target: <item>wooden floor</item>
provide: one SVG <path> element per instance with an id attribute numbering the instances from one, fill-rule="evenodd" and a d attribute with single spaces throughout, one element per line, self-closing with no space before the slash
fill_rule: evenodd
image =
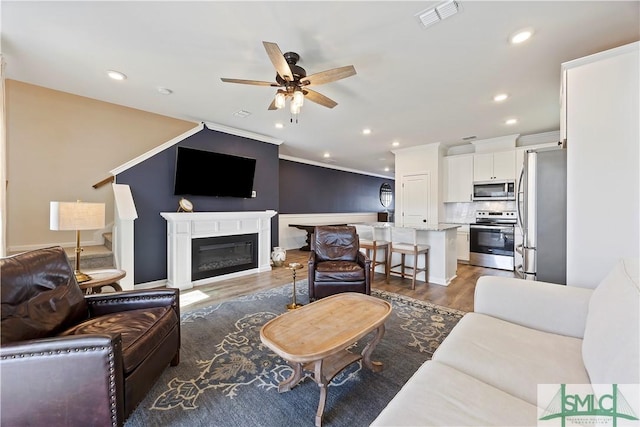
<path id="1" fill-rule="evenodd" d="M 468 312 L 473 310 L 473 300 L 476 280 L 483 275 L 514 277 L 514 272 L 473 266 L 459 263 L 456 277 L 448 286 L 444 286 L 416 281 L 416 290 L 411 290 L 411 280 L 392 276 L 387 285 L 383 274 L 376 273 L 372 284 L 372 288 L 396 293 L 448 307 Z M 247 294 L 284 285 L 292 282 L 292 271 L 284 267 L 273 267 L 272 271 L 253 274 L 200 286 L 181 293 L 181 306 L 189 309 L 206 306 Z M 296 272 L 297 280 L 303 280 L 307 278 L 308 271 L 307 264 L 309 252 L 297 250 L 287 250 L 285 265 L 294 262 L 301 263 L 304 267 Z M 297 302 L 307 303 L 307 300 Z"/>

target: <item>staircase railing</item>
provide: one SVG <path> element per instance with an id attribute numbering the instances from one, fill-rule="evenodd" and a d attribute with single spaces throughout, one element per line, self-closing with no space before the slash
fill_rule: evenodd
<path id="1" fill-rule="evenodd" d="M 114 256 L 114 261 L 117 268 L 124 270 L 127 274 L 124 278 L 120 280 L 120 284 L 123 290 L 134 290 L 134 220 L 138 218 L 137 212 L 129 186 L 124 184 L 117 184 L 113 183 L 112 186 L 114 194 L 114 219 L 112 249 Z"/>
<path id="2" fill-rule="evenodd" d="M 114 176 L 110 176 L 100 181 L 92 186 L 95 189 L 97 189 L 107 184 L 112 183 L 114 182 L 115 178 Z"/>

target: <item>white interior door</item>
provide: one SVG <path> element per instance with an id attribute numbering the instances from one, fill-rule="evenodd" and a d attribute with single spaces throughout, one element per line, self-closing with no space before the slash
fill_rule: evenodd
<path id="1" fill-rule="evenodd" d="M 402 176 L 402 226 L 422 226 L 429 223 L 430 178 L 430 173 L 424 173 L 426 174 L 408 175 Z"/>

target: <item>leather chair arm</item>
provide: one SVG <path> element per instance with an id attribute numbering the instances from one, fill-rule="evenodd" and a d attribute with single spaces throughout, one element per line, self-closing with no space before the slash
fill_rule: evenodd
<path id="1" fill-rule="evenodd" d="M 92 317 L 129 310 L 157 307 L 172 306 L 179 318 L 179 290 L 172 288 L 167 288 L 163 289 L 154 289 L 127 291 L 103 294 L 94 294 L 86 295 L 85 299 L 89 307 L 90 316 Z"/>
<path id="2" fill-rule="evenodd" d="M 370 296 L 371 290 L 370 284 L 371 280 L 371 259 L 363 253 L 359 251 L 357 255 L 357 263 L 364 268 L 365 278 L 365 293 Z"/>
<path id="3" fill-rule="evenodd" d="M 0 348 L 0 369 L 3 378 L 0 383 L 1 405 L 1 425 L 78 425 L 115 426 L 123 424 L 124 392 L 121 340 L 120 334 L 114 337 L 107 335 L 84 335 L 76 336 L 48 338 L 3 344 Z"/>
<path id="4" fill-rule="evenodd" d="M 315 250 L 311 249 L 308 261 L 308 293 L 310 301 L 315 300 L 315 287 L 314 283 L 316 263 L 316 257 Z"/>
<path id="5" fill-rule="evenodd" d="M 371 259 L 368 257 L 363 253 L 359 251 L 357 254 L 357 257 L 356 262 L 361 266 L 366 269 L 370 269 L 371 263 Z"/>

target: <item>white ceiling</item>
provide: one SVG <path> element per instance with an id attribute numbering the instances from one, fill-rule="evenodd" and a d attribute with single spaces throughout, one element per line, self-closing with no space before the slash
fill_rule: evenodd
<path id="1" fill-rule="evenodd" d="M 398 141 L 401 148 L 436 142 L 459 145 L 464 137 L 491 138 L 511 134 L 527 135 L 559 129 L 560 64 L 565 62 L 640 39 L 640 1 L 552 1 L 460 1 L 461 12 L 429 28 L 422 27 L 415 14 L 440 3 L 431 1 L 230 1 L 28 2 L 1 1 L 2 47 L 8 78 L 173 117 L 195 121 L 206 121 L 266 135 L 283 141 L 279 153 L 322 163 L 325 151 L 331 153 L 332 165 L 384 176 L 394 176 L 392 140 Z M 220 77 L 273 81 L 276 74 L 261 41 L 277 42 L 282 52 L 295 51 L 302 57 L 299 63 L 310 74 L 345 65 L 354 65 L 358 75 L 313 88 L 339 103 L 333 110 L 306 101 L 297 124 L 290 124 L 288 110 L 267 111 L 275 93 L 275 88 L 222 83 Z M 519 46 L 509 45 L 508 36 L 525 27 L 534 28 L 533 38 Z M 108 79 L 104 73 L 109 69 L 119 70 L 129 77 L 121 83 Z M 498 105 L 491 98 L 500 91 L 510 93 L 510 99 Z M 233 116 L 239 109 L 252 113 L 246 119 Z M 170 96 L 158 94 L 157 86 L 173 90 Z M 518 118 L 517 125 L 508 126 L 503 123 L 509 118 Z M 367 137 L 360 133 L 366 126 L 373 130 Z M 285 124 L 284 129 L 275 129 L 276 121 Z"/>

